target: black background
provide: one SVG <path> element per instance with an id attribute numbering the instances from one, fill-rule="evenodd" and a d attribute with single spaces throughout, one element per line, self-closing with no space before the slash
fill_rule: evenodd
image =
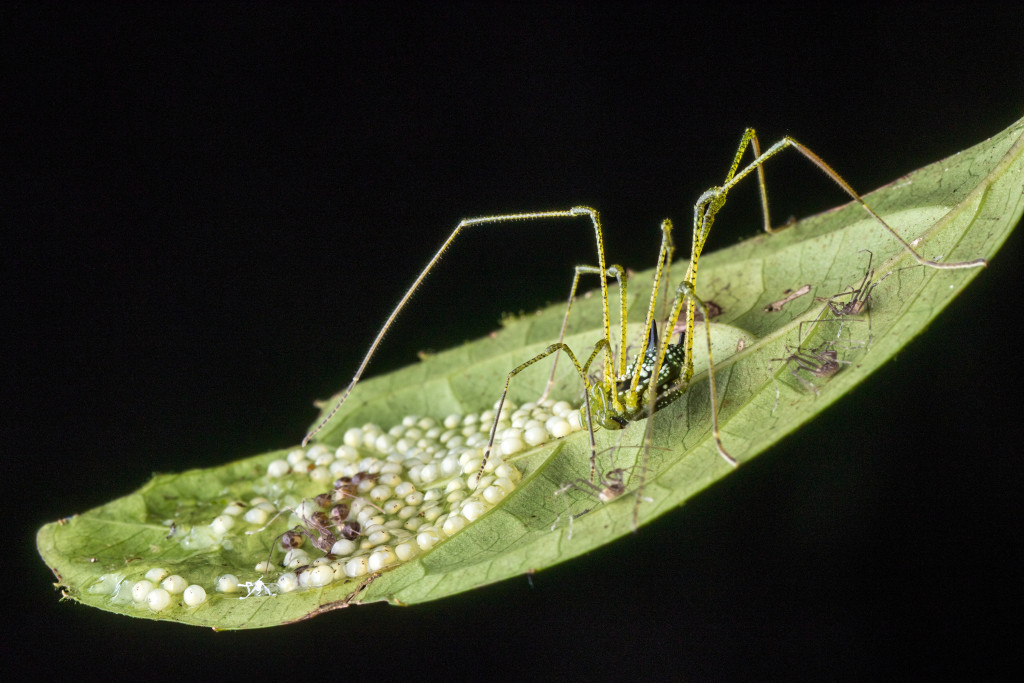
<path id="1" fill-rule="evenodd" d="M 748 678 L 986 673 L 1019 660 L 1020 440 L 1018 334 L 1022 237 L 1014 235 L 970 289 L 894 361 L 814 422 L 669 516 L 583 559 L 438 602 L 406 608 L 372 604 L 284 628 L 226 634 L 108 614 L 59 600 L 33 544 L 36 527 L 135 490 L 153 473 L 211 465 L 296 443 L 315 414 L 310 402 L 344 386 L 387 311 L 460 217 L 591 204 L 603 210 L 610 259 L 640 270 L 652 264 L 662 217 L 685 224 L 696 195 L 723 177 L 744 126 L 757 126 L 765 144 L 787 133 L 806 143 L 864 192 L 999 132 L 1024 113 L 1024 70 L 1017 9 L 966 4 L 887 8 L 846 4 L 810 9 L 666 6 L 334 5 L 306 8 L 217 4 L 130 10 L 119 4 L 4 12 L 4 133 L 5 448 L 8 544 L 17 548 L 7 598 L 8 652 L 41 674 L 281 676 L 338 674 L 389 679 L 400 675 Z M 553 224 L 484 228 L 455 246 L 388 339 L 371 370 L 380 372 L 409 363 L 420 349 L 441 349 L 490 331 L 503 311 L 529 310 L 563 297 L 573 264 L 590 261 L 592 238 L 576 225 Z M 806 215 L 847 201 L 826 179 L 795 155 L 767 168 L 776 218 Z M 756 233 L 758 215 L 753 187 L 731 196 L 707 247 L 715 250 Z"/>

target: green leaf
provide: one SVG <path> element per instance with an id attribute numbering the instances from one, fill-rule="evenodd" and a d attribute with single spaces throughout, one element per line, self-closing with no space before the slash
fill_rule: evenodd
<path id="1" fill-rule="evenodd" d="M 523 476 L 515 490 L 461 531 L 409 559 L 330 585 L 267 596 L 215 592 L 216 577 L 228 573 L 253 582 L 277 535 L 290 525 L 283 517 L 262 532 L 242 522 L 220 535 L 209 524 L 233 500 L 247 501 L 258 495 L 294 502 L 325 491 L 303 474 L 269 479 L 266 468 L 287 451 L 268 453 L 213 469 L 157 476 L 135 493 L 88 512 L 42 527 L 37 536 L 39 551 L 69 598 L 112 612 L 226 629 L 264 627 L 297 620 L 353 603 L 384 600 L 403 605 L 432 600 L 568 560 L 631 531 L 635 510 L 641 525 L 669 511 L 732 470 L 717 453 L 713 442 L 705 359 L 684 396 L 653 416 L 653 448 L 643 450 L 645 420 L 615 432 L 596 432 L 601 472 L 622 468 L 629 493 L 636 493 L 643 478 L 643 499 L 627 494 L 607 503 L 567 483 L 589 476 L 590 447 L 585 430 L 508 458 Z M 910 341 L 982 270 L 937 270 L 920 267 L 857 205 L 849 204 L 808 219 L 775 235 L 763 235 L 700 259 L 699 294 L 723 309 L 711 326 L 723 443 L 742 465 L 838 399 Z M 1024 203 L 1024 119 L 998 135 L 966 151 L 915 172 L 867 196 L 866 201 L 925 256 L 948 262 L 993 256 L 1019 219 Z M 322 445 L 340 446 L 347 429 L 372 422 L 387 429 L 409 415 L 435 417 L 478 412 L 496 402 L 509 370 L 539 353 L 558 336 L 564 307 L 557 306 L 508 321 L 492 336 L 429 357 L 414 366 L 361 383 L 332 423 L 319 436 Z M 207 601 L 188 608 L 177 594 L 168 608 L 157 613 L 132 601 L 131 588 L 153 567 L 161 567 L 207 589 Z M 800 333 L 804 350 L 831 340 L 842 368 L 829 380 L 804 374 L 815 390 L 796 378 L 783 360 L 797 346 Z M 583 297 L 575 305 L 567 342 L 584 358 L 601 335 L 601 297 Z M 870 249 L 874 271 L 869 314 L 836 320 L 823 301 L 863 282 L 867 260 Z M 631 343 L 638 344 L 652 276 L 649 271 L 632 277 L 628 299 Z M 515 377 L 509 399 L 518 403 L 535 400 L 546 384 L 550 362 L 541 362 Z M 555 385 L 556 398 L 575 401 L 583 383 L 563 359 Z M 770 313 L 765 309 L 806 284 L 811 290 Z"/>

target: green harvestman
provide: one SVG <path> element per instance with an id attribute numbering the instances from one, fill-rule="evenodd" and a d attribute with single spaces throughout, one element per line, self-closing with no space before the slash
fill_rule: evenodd
<path id="1" fill-rule="evenodd" d="M 985 267 L 985 259 L 944 263 L 924 258 L 870 207 L 848 183 L 814 152 L 788 135 L 762 152 L 754 129 L 748 128 L 744 133 L 729 170 L 721 184 L 702 192 L 694 206 L 690 259 L 685 275 L 676 289 L 664 330 L 679 328 L 681 317 L 685 316 L 685 328 L 678 342 L 673 343 L 671 333 L 658 340 L 655 313 L 661 282 L 674 252 L 671 220 L 665 219 L 661 225 L 662 238 L 644 327 L 645 349 L 627 368 L 626 271 L 620 266 L 606 264 L 602 223 L 598 211 L 581 205 L 565 210 L 517 213 L 470 218 L 460 221 L 392 310 L 365 354 L 352 379 L 333 408 L 301 441 L 304 447 L 333 419 L 355 388 L 385 336 L 406 304 L 457 237 L 469 228 L 491 224 L 538 220 L 588 218 L 595 235 L 597 265 L 577 265 L 559 340 L 508 373 L 480 468 L 481 474 L 491 454 L 498 425 L 512 378 L 527 368 L 549 356 L 567 355 L 584 385 L 581 420 L 587 427 L 590 443 L 590 483 L 595 481 L 597 455 L 594 428 L 620 429 L 635 421 L 647 418 L 685 394 L 693 374 L 693 342 L 696 311 L 701 311 L 706 322 L 710 317 L 707 304 L 697 294 L 698 262 L 717 214 L 724 207 L 729 191 L 750 174 L 757 173 L 765 230 L 772 234 L 763 166 L 765 162 L 787 148 L 793 148 L 823 172 L 858 204 L 922 266 L 939 269 Z M 583 364 L 563 340 L 580 276 L 593 274 L 599 275 L 604 332 Z M 705 322 L 712 433 L 719 456 L 733 468 L 739 464 L 722 443 L 709 324 Z M 612 345 L 608 278 L 615 278 L 619 284 L 621 307 L 617 349 Z M 650 420 L 645 431 L 645 448 L 632 524 L 637 527 L 638 507 L 647 473 L 647 460 L 652 438 Z M 590 368 L 601 355 L 600 374 L 591 380 Z M 749 146 L 755 158 L 741 169 L 741 163 Z"/>

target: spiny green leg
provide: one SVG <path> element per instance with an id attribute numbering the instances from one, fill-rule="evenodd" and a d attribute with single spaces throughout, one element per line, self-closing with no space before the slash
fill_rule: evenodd
<path id="1" fill-rule="evenodd" d="M 749 144 L 755 159 L 761 157 L 761 147 L 754 128 L 746 128 L 742 137 L 733 161 L 724 183 L 728 183 L 733 178 L 740 166 L 744 154 Z M 769 233 L 775 233 L 783 228 L 776 229 L 771 226 L 765 177 L 763 166 L 757 167 L 759 191 L 765 231 Z"/>
<path id="2" fill-rule="evenodd" d="M 627 287 L 628 277 L 625 269 L 619 265 L 612 265 L 603 271 L 604 277 L 615 277 L 619 287 L 621 340 L 620 353 L 620 375 L 625 372 L 626 319 L 627 305 Z M 575 267 L 575 272 L 559 336 L 557 342 L 564 342 L 565 335 L 581 274 L 593 274 L 602 275 L 602 271 L 598 267 L 582 265 Z M 554 383 L 559 355 L 556 351 L 547 383 L 538 403 L 546 399 Z"/>
<path id="3" fill-rule="evenodd" d="M 336 404 L 317 426 L 310 431 L 302 440 L 303 447 L 329 423 L 341 408 L 362 376 L 376 350 L 401 311 L 428 274 L 460 233 L 466 228 L 478 225 L 540 219 L 563 218 L 571 218 L 586 215 L 590 217 L 594 229 L 598 256 L 598 270 L 602 272 L 606 270 L 603 237 L 598 213 L 589 207 L 577 206 L 568 210 L 511 214 L 481 217 L 466 219 L 460 222 L 420 273 L 387 318 L 362 360 L 354 376 Z M 601 287 L 604 306 L 604 338 L 608 340 L 610 333 L 607 284 L 606 278 L 601 278 Z M 612 363 L 610 358 L 606 360 L 606 371 L 609 375 L 612 370 Z"/>
<path id="4" fill-rule="evenodd" d="M 656 324 L 655 317 L 655 311 L 663 273 L 667 273 L 674 250 L 674 244 L 671 236 L 672 222 L 668 219 L 664 219 L 661 224 L 662 239 L 659 254 L 652 285 L 652 292 L 645 320 L 644 329 L 645 340 L 649 335 L 652 326 Z M 626 401 L 627 409 L 633 412 L 639 407 L 637 390 L 640 373 L 635 372 L 630 383 Z M 660 366 L 660 360 L 652 379 L 652 390 L 647 393 L 649 397 L 654 396 L 653 387 L 656 383 L 657 375 L 657 370 Z M 624 370 L 619 375 L 626 374 Z M 661 360 L 665 357 L 662 353 Z"/>
<path id="5" fill-rule="evenodd" d="M 727 193 L 719 188 L 711 188 L 701 195 L 694 207 L 694 217 L 690 260 L 680 288 L 685 284 L 692 293 L 696 291 L 698 262 L 717 213 L 725 204 Z M 692 375 L 693 337 L 695 313 L 693 301 L 687 298 L 680 298 L 680 289 L 678 288 L 667 328 L 672 331 L 678 323 L 682 304 L 686 302 L 686 321 L 684 355 L 685 360 L 684 375 L 680 383 L 685 387 Z M 660 370 L 670 343 L 670 335 L 665 334 L 655 369 Z M 727 176 L 727 184 L 735 172 L 735 167 L 743 153 L 743 144 L 740 149 Z M 711 319 L 705 315 L 705 324 Z M 753 129 L 748 129 L 749 134 L 753 135 Z"/>
<path id="6" fill-rule="evenodd" d="M 700 309 L 704 317 L 704 327 L 706 336 L 710 397 L 712 412 L 713 432 L 719 454 L 732 466 L 736 467 L 738 463 L 725 449 L 721 441 L 718 417 L 718 407 L 714 368 L 712 354 L 712 341 L 710 331 L 710 317 L 708 308 L 704 301 L 697 296 L 694 287 L 684 281 L 679 286 L 677 290 L 677 298 L 683 298 Z M 692 354 L 692 347 L 689 347 L 686 356 L 686 371 L 682 384 L 687 384 L 692 376 L 693 371 Z M 692 331 L 693 322 L 691 319 L 688 323 Z M 692 311 L 693 307 L 688 305 L 688 310 Z"/>
<path id="7" fill-rule="evenodd" d="M 986 259 L 975 259 L 970 261 L 942 263 L 924 258 L 868 205 L 858 193 L 834 170 L 814 152 L 793 138 L 786 136 L 768 148 L 763 154 L 759 154 L 755 160 L 739 171 L 731 170 L 722 186 L 709 189 L 698 202 L 698 206 L 705 202 L 712 219 L 714 215 L 725 201 L 725 196 L 729 190 L 745 177 L 756 170 L 758 174 L 761 187 L 766 230 L 774 232 L 769 226 L 767 196 L 764 184 L 763 163 L 788 147 L 792 147 L 822 171 L 868 213 L 879 224 L 894 237 L 911 256 L 920 264 L 928 267 L 940 269 L 954 269 L 982 267 L 987 265 Z M 734 164 L 738 163 L 748 140 L 754 143 L 754 150 L 756 154 L 759 148 L 754 130 L 748 128 L 745 132 Z"/>
<path id="8" fill-rule="evenodd" d="M 712 411 L 712 430 L 718 452 L 725 461 L 734 468 L 739 464 L 725 449 L 721 439 L 718 418 L 717 392 L 712 354 L 712 342 L 710 332 L 710 313 L 704 301 L 699 298 L 692 287 L 684 280 L 677 289 L 676 300 L 673 310 L 677 319 L 683 301 L 691 303 L 701 310 L 704 316 L 703 326 L 706 334 L 711 411 Z M 656 400 L 654 380 L 660 369 L 662 357 L 656 365 L 649 391 L 649 402 L 650 412 L 647 426 L 645 430 L 645 453 L 633 516 L 633 528 L 637 529 L 639 505 L 642 500 L 648 465 L 648 455 L 652 446 L 653 434 L 653 409 Z M 686 387 L 693 373 L 692 358 L 692 350 L 688 350 L 685 356 L 685 366 L 683 379 L 679 382 L 679 386 Z M 688 305 L 688 311 L 692 313 L 693 307 Z M 690 323 L 692 330 L 692 319 Z"/>
<path id="9" fill-rule="evenodd" d="M 518 366 L 508 374 L 502 395 L 496 406 L 496 414 L 489 438 L 478 473 L 478 480 L 482 476 L 493 446 L 501 413 L 512 379 L 522 371 L 552 354 L 562 351 L 569 357 L 583 381 L 585 386 L 584 397 L 591 453 L 590 462 L 591 473 L 589 479 L 593 482 L 596 468 L 596 448 L 590 404 L 590 392 L 591 386 L 587 373 L 590 366 L 602 349 L 606 349 L 606 356 L 609 344 L 607 339 L 601 339 L 596 344 L 585 365 L 581 365 L 569 346 L 563 342 L 552 344 L 539 354 Z"/>
<path id="10" fill-rule="evenodd" d="M 694 207 L 694 220 L 690 262 L 684 279 L 678 286 L 668 329 L 674 329 L 678 321 L 682 303 L 686 301 L 686 338 L 684 356 L 684 371 L 680 383 L 684 388 L 689 382 L 693 373 L 694 306 L 702 311 L 707 344 L 708 369 L 714 438 L 720 455 L 734 468 L 739 464 L 723 447 L 719 432 L 717 398 L 714 374 L 710 329 L 710 313 L 704 301 L 697 296 L 697 270 L 699 259 L 717 213 L 725 204 L 728 190 L 738 179 L 736 171 L 748 140 L 752 141 L 755 152 L 759 149 L 755 132 L 751 129 L 747 129 L 732 165 L 721 188 L 712 188 L 701 195 Z M 770 230 L 767 202 L 762 168 L 759 177 L 761 186 L 766 229 Z M 655 369 L 660 369 L 670 342 L 669 335 L 665 335 Z M 749 174 L 750 165 L 744 170 Z"/>

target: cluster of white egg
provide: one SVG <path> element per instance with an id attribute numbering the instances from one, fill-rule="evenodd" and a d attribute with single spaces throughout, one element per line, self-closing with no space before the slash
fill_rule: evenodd
<path id="1" fill-rule="evenodd" d="M 506 401 L 497 420 L 494 443 L 485 465 L 483 459 L 497 413 L 493 410 L 438 420 L 410 415 L 388 430 L 372 424 L 346 431 L 341 447 L 329 448 L 319 444 L 296 450 L 268 465 L 266 475 L 252 482 L 254 497 L 229 503 L 210 523 L 207 533 L 222 542 L 234 535 L 266 535 L 272 558 L 253 567 L 253 580 L 241 582 L 234 573 L 221 575 L 211 589 L 225 595 L 248 589 L 246 597 L 328 586 L 333 582 L 362 577 L 412 559 L 474 522 L 515 489 L 522 475 L 508 457 L 584 428 L 578 411 L 566 402 L 546 400 L 517 407 Z M 168 607 L 176 589 L 188 606 L 202 604 L 207 593 L 199 586 L 158 585 L 148 576 L 133 587 L 133 598 L 156 612 Z M 339 501 L 348 506 L 348 534 L 342 535 L 338 526 L 318 526 L 313 517 Z M 285 525 L 273 523 L 289 512 L 288 525 L 305 530 L 303 546 L 282 550 L 277 541 Z M 332 543 L 328 554 L 314 547 L 325 546 L 325 539 Z M 313 492 L 305 498 L 297 498 L 296 492 Z M 164 584 L 174 577 L 159 576 Z M 349 482 L 339 495 L 342 480 Z M 323 492 L 317 503 L 316 490 Z"/>
<path id="2" fill-rule="evenodd" d="M 183 603 L 189 607 L 196 607 L 204 603 L 207 599 L 207 592 L 202 586 L 195 584 L 190 584 L 180 575 L 172 575 L 164 568 L 154 567 L 147 571 L 144 578 L 133 585 L 131 593 L 135 604 L 146 604 L 153 612 L 160 612 L 169 607 L 173 600 L 173 596 L 181 595 Z"/>

